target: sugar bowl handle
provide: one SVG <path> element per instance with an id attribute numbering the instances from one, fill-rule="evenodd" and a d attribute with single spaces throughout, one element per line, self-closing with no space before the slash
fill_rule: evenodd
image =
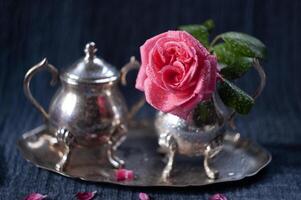
<path id="1" fill-rule="evenodd" d="M 255 58 L 253 61 L 253 66 L 255 70 L 258 74 L 259 78 L 259 83 L 253 95 L 252 96 L 253 99 L 255 100 L 260 96 L 262 92 L 265 87 L 266 83 L 266 74 L 258 59 Z M 229 119 L 230 126 L 234 129 L 236 129 L 235 123 L 234 122 L 234 118 L 236 113 L 237 112 L 233 111 Z"/>
<path id="2" fill-rule="evenodd" d="M 234 120 L 236 113 L 236 111 L 228 109 L 221 100 L 218 94 L 216 92 L 213 96 L 214 102 L 215 100 L 215 105 L 217 105 L 217 109 L 218 111 L 224 118 L 228 123 L 233 130 L 237 130 Z M 258 59 L 254 59 L 253 62 L 253 66 L 256 71 L 257 71 L 259 78 L 259 83 L 252 97 L 255 100 L 260 96 L 262 92 L 265 87 L 266 83 L 266 74 Z"/>
<path id="3" fill-rule="evenodd" d="M 128 63 L 122 67 L 121 72 L 121 84 L 125 86 L 126 85 L 127 85 L 126 77 L 129 71 L 133 70 L 134 69 L 139 69 L 140 67 L 140 63 L 136 60 L 134 56 L 133 55 L 130 59 L 129 63 Z M 138 100 L 139 101 L 135 103 L 130 110 L 127 117 L 129 121 L 130 120 L 133 118 L 133 117 L 140 109 L 145 103 L 145 98 L 144 96 Z"/>
<path id="4" fill-rule="evenodd" d="M 57 83 L 59 74 L 57 69 L 52 65 L 48 63 L 47 58 L 44 58 L 42 61 L 31 68 L 29 69 L 25 76 L 23 84 L 24 92 L 26 96 L 33 105 L 43 116 L 45 120 L 48 120 L 49 119 L 49 115 L 48 114 L 45 110 L 38 102 L 33 96 L 30 89 L 30 83 L 33 76 L 38 72 L 45 69 L 49 70 L 52 76 L 52 79 L 50 84 L 53 86 Z"/>
<path id="5" fill-rule="evenodd" d="M 132 57 L 131 55 L 130 61 L 122 67 L 121 72 L 121 77 L 120 75 L 121 80 L 121 84 L 125 86 L 126 84 L 127 86 L 127 82 L 126 77 L 129 71 L 133 70 L 134 69 L 138 69 L 140 68 L 140 64 L 133 55 Z"/>

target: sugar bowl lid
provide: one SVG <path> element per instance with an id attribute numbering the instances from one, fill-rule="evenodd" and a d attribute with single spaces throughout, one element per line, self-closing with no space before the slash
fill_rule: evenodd
<path id="1" fill-rule="evenodd" d="M 111 65 L 101 58 L 98 58 L 96 55 L 97 48 L 94 42 L 89 42 L 91 43 L 86 44 L 85 50 L 85 57 L 74 63 L 61 74 L 61 79 L 71 84 L 90 83 L 106 83 L 114 81 L 119 78 L 119 73 L 116 68 Z"/>

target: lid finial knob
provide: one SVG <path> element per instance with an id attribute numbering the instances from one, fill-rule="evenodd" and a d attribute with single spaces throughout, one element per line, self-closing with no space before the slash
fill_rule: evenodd
<path id="1" fill-rule="evenodd" d="M 92 60 L 94 58 L 97 51 L 96 44 L 94 42 L 91 42 L 87 43 L 84 52 L 85 50 L 86 56 L 85 58 L 89 60 Z"/>

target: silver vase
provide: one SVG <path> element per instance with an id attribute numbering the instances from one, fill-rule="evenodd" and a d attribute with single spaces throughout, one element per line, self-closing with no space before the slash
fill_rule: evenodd
<path id="1" fill-rule="evenodd" d="M 223 138 L 225 131 L 225 119 L 222 112 L 219 112 L 216 105 L 217 101 L 207 102 L 215 107 L 207 108 L 210 113 L 209 120 L 201 122 L 197 122 L 195 119 L 185 120 L 171 114 L 158 112 L 155 118 L 155 127 L 158 134 L 160 150 L 163 153 L 167 155 L 167 163 L 162 175 L 162 180 L 167 181 L 170 176 L 171 171 L 173 167 L 175 154 L 177 153 L 182 155 L 191 156 L 204 156 L 204 168 L 207 176 L 212 179 L 216 179 L 218 176 L 218 171 L 214 169 L 210 166 L 210 161 L 221 149 L 223 142 Z"/>
<path id="2" fill-rule="evenodd" d="M 223 146 L 223 142 L 226 132 L 233 132 L 233 140 L 239 140 L 240 135 L 236 128 L 234 121 L 235 112 L 225 106 L 216 92 L 212 95 L 212 99 L 208 103 L 208 110 L 203 110 L 204 113 L 200 113 L 196 116 L 201 116 L 206 113 L 208 115 L 206 120 L 200 120 L 196 119 L 192 116 L 190 120 L 184 120 L 174 115 L 166 113 L 158 112 L 155 118 L 155 126 L 158 136 L 158 142 L 162 153 L 166 154 L 167 162 L 164 170 L 162 174 L 162 181 L 168 181 L 173 167 L 175 154 L 179 154 L 187 156 L 204 156 L 204 161 L 203 163 L 205 172 L 208 178 L 213 179 L 217 179 L 219 175 L 219 172 L 211 166 L 211 160 L 219 153 Z M 254 68 L 258 73 L 260 80 L 259 84 L 253 96 L 255 100 L 261 93 L 265 86 L 266 78 L 265 73 L 259 62 L 255 58 L 254 63 Z"/>

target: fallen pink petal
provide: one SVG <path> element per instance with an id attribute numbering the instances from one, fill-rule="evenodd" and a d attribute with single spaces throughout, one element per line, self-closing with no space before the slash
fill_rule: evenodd
<path id="1" fill-rule="evenodd" d="M 150 198 L 148 194 L 144 193 L 140 192 L 142 193 L 139 193 L 139 200 L 150 200 Z"/>
<path id="2" fill-rule="evenodd" d="M 94 198 L 97 192 L 98 191 L 94 191 L 92 192 L 78 192 L 76 195 L 77 199 L 80 200 L 90 200 Z"/>
<path id="3" fill-rule="evenodd" d="M 218 193 L 219 194 L 216 194 L 210 197 L 209 200 L 229 200 L 226 198 L 227 197 L 223 195 Z"/>
<path id="4" fill-rule="evenodd" d="M 32 193 L 28 195 L 23 199 L 26 200 L 42 200 L 46 198 L 47 196 L 48 195 L 44 195 L 37 193 Z"/>
<path id="5" fill-rule="evenodd" d="M 115 171 L 116 180 L 119 181 L 130 181 L 134 179 L 134 174 L 132 170 L 123 169 L 119 169 Z"/>

